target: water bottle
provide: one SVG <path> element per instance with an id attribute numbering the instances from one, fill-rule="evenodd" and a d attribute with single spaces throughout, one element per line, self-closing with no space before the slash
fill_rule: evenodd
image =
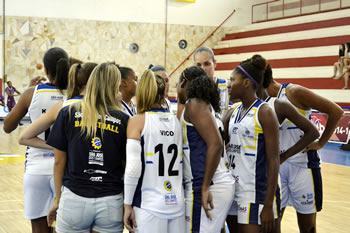
<path id="1" fill-rule="evenodd" d="M 220 102 L 220 107 L 222 112 L 228 108 L 229 97 L 228 92 L 227 81 L 224 79 L 222 79 L 218 78 L 217 80 L 218 90 L 219 88 Z"/>

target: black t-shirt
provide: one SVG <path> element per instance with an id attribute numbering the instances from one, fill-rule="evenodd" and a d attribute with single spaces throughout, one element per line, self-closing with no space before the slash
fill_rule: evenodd
<path id="1" fill-rule="evenodd" d="M 86 134 L 81 132 L 81 126 L 80 128 L 82 114 L 74 109 L 67 106 L 61 110 L 50 133 L 47 143 L 57 149 L 66 152 L 67 156 L 67 161 L 62 184 L 76 194 L 84 197 L 93 198 L 115 195 L 123 192 L 123 177 L 125 169 L 126 149 L 126 130 L 129 117 L 124 113 L 120 111 L 111 111 L 110 116 L 106 116 L 105 123 L 98 122 L 96 137 L 86 138 Z M 101 138 L 101 128 L 105 129 Z"/>

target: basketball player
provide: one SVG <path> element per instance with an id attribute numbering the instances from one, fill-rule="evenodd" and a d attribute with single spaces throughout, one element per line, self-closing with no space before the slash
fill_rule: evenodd
<path id="1" fill-rule="evenodd" d="M 227 84 L 228 86 L 226 79 L 222 79 L 217 77 L 215 77 L 215 73 L 216 61 L 215 59 L 213 50 L 207 47 L 199 47 L 194 53 L 194 60 L 195 64 L 205 70 L 206 73 L 208 77 L 212 78 L 216 84 L 218 88 L 220 97 L 220 107 L 222 111 L 227 110 L 229 101 L 228 91 Z"/>
<path id="2" fill-rule="evenodd" d="M 69 75 L 68 85 L 67 90 L 67 99 L 63 101 L 60 101 L 50 108 L 47 112 L 43 114 L 37 119 L 28 126 L 21 134 L 18 142 L 22 145 L 45 149 L 54 149 L 46 144 L 45 140 L 39 137 L 41 134 L 47 130 L 49 131 L 51 126 L 53 125 L 56 119 L 58 114 L 62 107 L 81 101 L 85 93 L 85 87 L 88 80 L 92 71 L 98 64 L 88 62 L 81 64 L 75 64 L 70 68 Z"/>
<path id="3" fill-rule="evenodd" d="M 135 73 L 131 68 L 127 67 L 122 67 L 120 66 L 118 67 L 121 73 L 121 77 L 122 79 L 120 87 L 120 91 L 122 95 L 122 111 L 131 117 L 135 115 L 136 115 L 136 108 L 133 102 L 132 103 L 132 98 L 135 96 L 137 83 L 137 77 Z"/>
<path id="4" fill-rule="evenodd" d="M 149 67 L 154 73 L 164 79 L 165 85 L 165 95 L 164 93 L 165 99 L 164 97 L 165 102 L 161 105 L 165 105 L 163 106 L 167 108 L 167 109 L 172 110 L 172 104 L 168 98 L 169 91 L 170 85 L 170 78 L 165 68 L 166 67 L 164 67 L 160 65 L 152 65 L 152 63 Z"/>
<path id="5" fill-rule="evenodd" d="M 161 107 L 164 100 L 165 81 L 162 78 L 154 74 L 151 70 L 146 70 L 142 76 L 137 88 L 136 96 L 138 105 L 138 114 L 131 119 L 128 126 L 127 134 L 128 138 L 127 147 L 127 159 L 125 177 L 124 224 L 130 232 L 148 233 L 175 233 L 184 232 L 185 226 L 184 208 L 183 175 L 182 136 L 181 127 L 180 123 L 174 114 L 167 109 Z"/>
<path id="6" fill-rule="evenodd" d="M 47 143 L 54 148 L 55 158 L 54 172 L 55 182 L 55 200 L 48 217 L 48 223 L 51 225 L 57 214 L 56 232 L 60 233 L 71 232 L 69 233 L 87 232 L 122 233 L 123 229 L 122 217 L 123 213 L 123 179 L 126 150 L 126 131 L 128 116 L 121 111 L 120 99 L 118 99 L 121 76 L 116 65 L 109 63 L 102 63 L 94 69 L 86 87 L 86 93 L 83 100 L 63 108 L 58 115 Z"/>
<path id="7" fill-rule="evenodd" d="M 15 98 L 14 97 L 21 94 L 17 89 L 13 86 L 11 81 L 7 81 L 7 85 L 9 85 L 5 88 L 5 92 L 7 95 L 7 105 L 9 113 L 12 109 L 13 109 L 16 104 Z M 17 95 L 15 94 L 16 92 L 17 94 Z"/>
<path id="8" fill-rule="evenodd" d="M 230 84 L 231 90 L 231 98 L 240 100 L 241 101 L 233 111 L 229 121 L 228 134 L 230 139 L 227 148 L 228 157 L 230 158 L 233 169 L 233 173 L 236 183 L 235 202 L 230 212 L 237 217 L 236 222 L 238 225 L 239 232 L 259 233 L 260 232 L 271 232 L 274 228 L 274 223 L 278 218 L 280 197 L 277 191 L 278 187 L 277 183 L 278 179 L 279 162 L 278 129 L 278 121 L 274 112 L 265 102 L 257 97 L 256 92 L 260 84 L 263 80 L 266 61 L 260 57 L 254 57 L 243 62 L 233 71 Z"/>
<path id="9" fill-rule="evenodd" d="M 21 96 L 18 102 L 5 119 L 4 124 L 4 132 L 9 133 L 16 129 L 20 121 L 28 112 L 32 122 L 41 116 L 45 111 L 58 102 L 63 100 L 62 90 L 67 89 L 67 80 L 69 68 L 68 55 L 62 48 L 51 48 L 45 54 L 43 60 L 46 74 L 51 83 L 40 84 L 33 88 L 27 89 Z M 24 180 L 24 212 L 26 218 L 31 220 L 32 232 L 49 232 L 49 228 L 47 224 L 46 217 L 52 204 L 54 191 L 53 180 L 53 169 L 54 159 L 52 150 L 45 150 L 32 147 L 28 147 L 26 154 L 26 158 Z M 48 130 L 38 136 L 43 140 L 47 139 L 49 132 Z"/>
<path id="10" fill-rule="evenodd" d="M 224 150 L 222 137 L 223 127 L 222 123 L 217 115 L 220 111 L 220 99 L 217 87 L 212 79 L 207 76 L 204 70 L 197 66 L 193 66 L 184 70 L 181 75 L 178 86 L 178 103 L 184 105 L 184 110 L 180 113 L 183 130 L 184 150 L 184 171 L 186 210 L 186 232 L 198 232 L 219 233 L 223 225 L 229 209 L 232 203 L 234 194 L 234 180 L 228 168 L 228 163 L 225 150 Z"/>
<path id="11" fill-rule="evenodd" d="M 295 209 L 297 214 L 299 229 L 301 233 L 307 233 L 316 232 L 316 213 L 322 209 L 322 183 L 320 167 L 320 159 L 317 150 L 321 149 L 328 141 L 335 129 L 338 121 L 342 117 L 343 111 L 338 105 L 314 93 L 308 89 L 298 85 L 292 84 L 281 84 L 275 81 L 272 76 L 272 71 L 270 76 L 265 76 L 264 85 L 269 96 L 289 102 L 306 118 L 310 119 L 311 109 L 328 114 L 328 118 L 326 126 L 320 138 L 309 145 L 304 152 L 300 152 L 286 160 L 281 166 L 280 174 L 282 185 L 282 213 L 289 202 Z M 297 126 L 289 121 L 284 121 L 281 126 L 280 130 L 281 146 L 281 151 L 284 152 L 297 143 L 303 133 Z"/>

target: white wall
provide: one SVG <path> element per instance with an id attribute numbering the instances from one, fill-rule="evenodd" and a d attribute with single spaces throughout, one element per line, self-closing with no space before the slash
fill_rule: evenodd
<path id="1" fill-rule="evenodd" d="M 12 16 L 26 16 L 83 19 L 114 21 L 125 22 L 164 23 L 165 13 L 165 6 L 166 0 L 6 0 L 6 14 Z M 207 26 L 215 26 L 222 22 L 229 14 L 233 9 L 237 9 L 237 13 L 234 16 L 225 26 L 245 25 L 251 22 L 251 2 L 258 3 L 265 0 L 197 0 L 196 3 L 179 3 L 174 0 L 169 0 L 168 17 L 168 22 L 172 24 L 200 25 Z"/>

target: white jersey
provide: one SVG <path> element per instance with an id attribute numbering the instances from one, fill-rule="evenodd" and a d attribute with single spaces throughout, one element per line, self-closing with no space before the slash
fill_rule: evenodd
<path id="1" fill-rule="evenodd" d="M 280 147 L 281 151 L 285 151 L 297 143 L 304 134 L 305 133 L 290 121 L 286 119 L 280 126 Z M 295 164 L 294 165 L 306 168 L 315 168 L 319 167 L 320 163 L 320 159 L 317 151 L 309 151 L 305 153 L 304 152 L 300 152 L 287 159 L 286 162 Z M 312 111 L 310 110 L 305 110 L 298 108 L 291 103 L 286 95 L 286 89 L 289 84 L 282 84 L 278 94 L 277 98 L 288 102 L 292 104 L 297 110 L 301 115 L 308 119 L 311 119 L 311 115 Z"/>
<path id="2" fill-rule="evenodd" d="M 30 105 L 28 111 L 31 122 L 35 121 L 37 119 L 51 107 L 58 102 L 63 100 L 63 94 L 54 85 L 50 84 L 38 84 L 35 88 Z M 35 148 L 33 147 L 28 147 L 26 152 L 25 171 L 27 174 L 38 175 L 53 175 L 54 156 L 53 151 L 49 150 Z M 43 140 L 46 140 L 50 133 L 50 129 L 49 129 L 37 136 Z"/>
<path id="3" fill-rule="evenodd" d="M 205 142 L 191 123 L 187 122 L 184 118 L 184 109 L 181 119 L 183 134 L 184 165 L 184 173 L 185 189 L 186 193 L 195 190 L 200 190 L 203 182 L 205 170 L 206 159 L 207 151 L 207 147 Z M 229 168 L 229 165 L 225 149 L 223 150 L 220 161 L 212 179 L 212 184 L 232 184 L 234 181 Z M 215 118 L 217 126 L 220 132 L 223 133 L 223 124 L 219 117 L 215 113 L 212 108 L 212 113 Z"/>
<path id="4" fill-rule="evenodd" d="M 122 111 L 130 117 L 134 116 L 135 114 L 136 116 L 136 109 L 134 105 L 133 104 L 132 102 L 131 106 L 127 104 L 127 103 L 122 100 Z"/>
<path id="5" fill-rule="evenodd" d="M 64 100 L 63 105 L 62 103 L 62 108 L 70 105 L 73 104 L 77 103 L 82 101 L 83 97 L 84 96 L 78 95 L 80 96 L 76 96 L 69 99 Z"/>
<path id="6" fill-rule="evenodd" d="M 142 152 L 141 156 L 142 164 L 142 172 L 135 193 L 133 201 L 133 206 L 152 212 L 156 216 L 169 219 L 183 215 L 185 207 L 184 201 L 183 180 L 183 164 L 182 137 L 181 126 L 178 120 L 174 114 L 162 109 L 149 111 L 145 113 L 145 122 L 141 137 L 141 144 Z"/>
<path id="7" fill-rule="evenodd" d="M 258 114 L 260 107 L 266 103 L 258 98 L 244 114 L 242 103 L 237 106 L 230 117 L 229 126 L 229 131 L 230 141 L 227 150 L 228 157 L 230 158 L 233 169 L 233 174 L 236 181 L 236 187 L 235 200 L 239 202 L 244 202 L 260 204 L 264 204 L 267 186 L 267 164 L 265 156 L 265 143 L 263 130 L 258 118 Z"/>

